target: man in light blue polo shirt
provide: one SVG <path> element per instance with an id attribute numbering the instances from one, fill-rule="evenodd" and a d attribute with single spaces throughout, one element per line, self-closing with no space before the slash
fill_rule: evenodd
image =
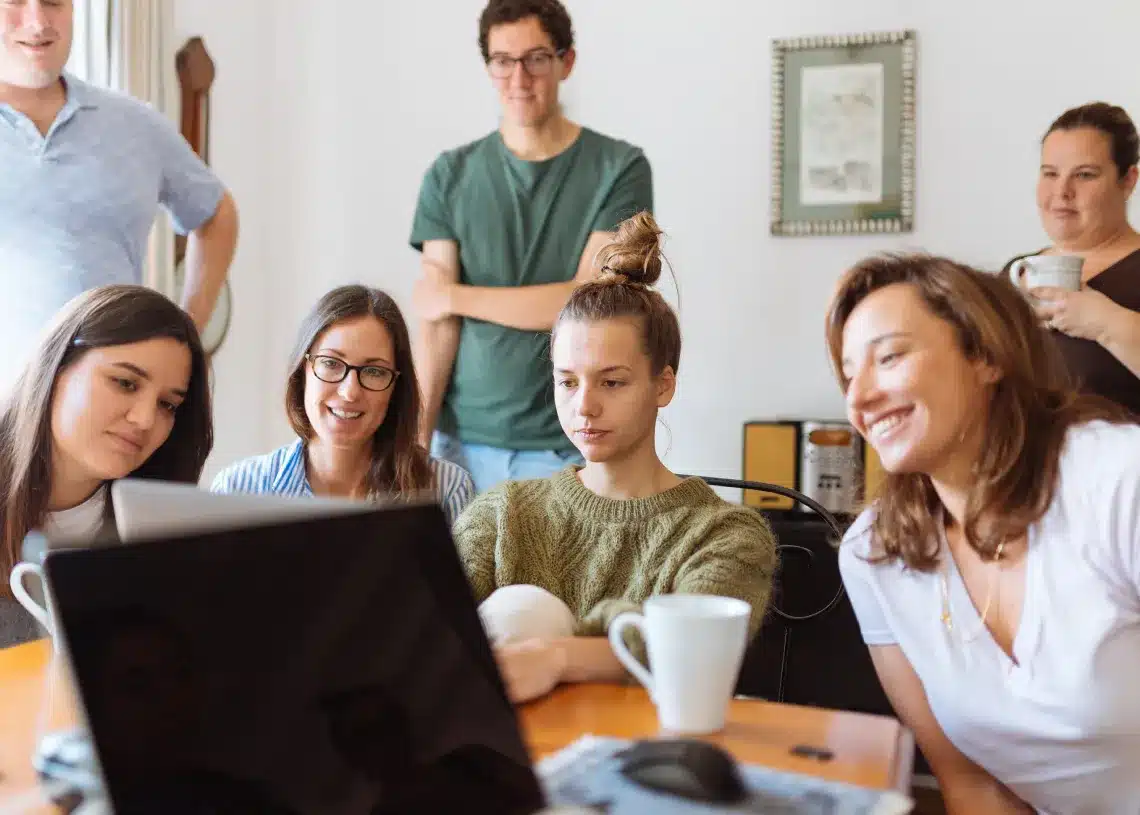
<path id="1" fill-rule="evenodd" d="M 237 241 L 237 210 L 230 195 L 170 122 L 150 107 L 132 98 L 89 85 L 63 72 L 72 42 L 73 9 L 71 0 L 0 0 L 0 396 L 7 390 L 44 327 L 63 304 L 86 289 L 110 283 L 141 283 L 150 230 L 160 204 L 169 212 L 175 229 L 188 237 L 182 305 L 200 328 L 205 326 L 225 280 Z"/>

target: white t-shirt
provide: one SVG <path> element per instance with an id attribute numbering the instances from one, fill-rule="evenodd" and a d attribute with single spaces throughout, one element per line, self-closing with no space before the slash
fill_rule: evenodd
<path id="1" fill-rule="evenodd" d="M 94 539 L 101 529 L 105 519 L 107 488 L 105 484 L 84 502 L 70 509 L 48 513 L 44 523 L 43 532 L 48 539 L 63 542 L 82 542 Z"/>
<path id="2" fill-rule="evenodd" d="M 898 644 L 921 680 L 935 717 L 953 745 L 1039 811 L 1051 815 L 1140 813 L 1140 426 L 1095 422 L 1069 429 L 1061 459 L 1057 488 L 1046 514 L 1029 530 L 1023 609 L 1013 648 L 1018 663 L 1011 661 L 984 628 L 950 556 L 945 558 L 953 632 L 942 623 L 941 569 L 929 574 L 905 569 L 900 562 L 872 566 L 863 559 L 871 550 L 871 508 L 849 529 L 840 552 L 841 572 L 864 638 L 869 645 Z"/>

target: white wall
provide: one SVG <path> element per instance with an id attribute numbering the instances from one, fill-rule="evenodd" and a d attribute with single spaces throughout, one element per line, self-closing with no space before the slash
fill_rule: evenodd
<path id="1" fill-rule="evenodd" d="M 1140 25 L 1140 4 L 1087 0 L 1075 16 L 1069 3 L 962 0 L 955 7 L 930 0 L 805 0 L 783 3 L 727 0 L 567 0 L 578 36 L 579 64 L 564 90 L 568 113 L 587 125 L 644 146 L 654 167 L 658 219 L 672 237 L 666 249 L 679 278 L 685 345 L 677 400 L 664 416 L 672 435 L 667 461 L 674 469 L 724 475 L 739 474 L 741 423 L 752 418 L 842 416 L 842 402 L 830 377 L 822 340 L 822 314 L 829 290 L 845 266 L 876 249 L 923 248 L 991 268 L 1044 242 L 1033 206 L 1037 140 L 1051 119 L 1067 107 L 1098 98 L 1116 102 L 1140 119 L 1140 88 L 1125 67 Z M 406 242 L 421 175 L 437 152 L 494 129 L 497 109 L 476 48 L 476 22 L 483 0 L 440 0 L 424 3 L 275 0 L 273 4 L 180 0 L 179 32 L 203 35 L 219 66 L 214 113 L 213 162 L 234 190 L 243 214 L 243 242 L 233 275 L 237 305 L 234 330 L 218 361 L 218 441 L 210 470 L 287 438 L 280 407 L 281 371 L 298 317 L 330 286 L 355 279 L 388 288 L 407 309 L 418 262 Z M 771 38 L 901 28 L 919 31 L 916 232 L 898 237 L 774 238 L 768 235 L 770 54 Z"/>

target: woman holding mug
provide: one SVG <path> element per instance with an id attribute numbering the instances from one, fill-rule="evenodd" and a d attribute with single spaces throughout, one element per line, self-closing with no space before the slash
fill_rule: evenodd
<path id="1" fill-rule="evenodd" d="M 1025 259 L 1030 264 L 1070 255 L 1080 272 L 1079 287 L 1044 286 L 1031 291 L 1038 315 L 1052 331 L 1071 375 L 1084 390 L 1107 397 L 1140 416 L 1140 234 L 1128 222 L 1127 205 L 1137 183 L 1140 142 L 1134 123 L 1122 108 L 1098 102 L 1065 111 L 1050 127 L 1042 143 L 1040 173 L 1037 186 L 1037 205 L 1043 225 L 1053 245 Z M 1007 272 L 1020 263 L 1020 257 L 1006 266 Z"/>
<path id="2" fill-rule="evenodd" d="M 471 477 L 464 469 L 446 460 L 432 458 L 416 439 L 420 400 L 407 325 L 396 303 L 385 292 L 361 285 L 347 285 L 324 294 L 302 322 L 290 362 L 285 399 L 286 415 L 298 439 L 274 451 L 235 463 L 215 477 L 211 490 L 221 493 L 267 493 L 296 496 L 332 496 L 354 498 L 413 498 L 425 493 L 435 495 L 451 524 L 475 493 Z"/>
<path id="3" fill-rule="evenodd" d="M 191 317 L 166 297 L 142 286 L 114 285 L 91 289 L 67 303 L 52 322 L 0 413 L 0 569 L 5 579 L 0 594 L 0 648 L 37 637 L 32 617 L 16 604 L 6 589 L 26 534 L 36 529 L 58 540 L 86 541 L 113 527 L 107 486 L 110 481 L 129 476 L 196 484 L 213 442 L 207 361 Z"/>

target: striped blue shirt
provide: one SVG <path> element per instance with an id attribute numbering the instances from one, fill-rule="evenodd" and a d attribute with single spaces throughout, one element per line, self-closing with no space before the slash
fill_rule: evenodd
<path id="1" fill-rule="evenodd" d="M 69 75 L 65 77 L 67 100 L 45 136 L 27 116 L 0 102 L 0 293 L 0 393 L 19 372 L 45 326 L 66 302 L 89 288 L 115 283 L 142 283 L 150 231 L 160 205 L 170 214 L 174 228 L 182 234 L 199 227 L 214 215 L 225 191 L 220 181 L 195 153 L 171 122 L 151 107 L 128 96 L 88 84 Z"/>
<path id="2" fill-rule="evenodd" d="M 230 466 L 217 475 L 210 490 L 217 493 L 267 493 L 299 497 L 310 497 L 314 494 L 307 476 L 304 443 L 299 439 L 270 453 L 245 459 Z M 452 524 L 475 495 L 474 483 L 465 469 L 451 462 L 433 457 L 431 462 L 436 484 L 436 492 L 449 524 Z"/>

